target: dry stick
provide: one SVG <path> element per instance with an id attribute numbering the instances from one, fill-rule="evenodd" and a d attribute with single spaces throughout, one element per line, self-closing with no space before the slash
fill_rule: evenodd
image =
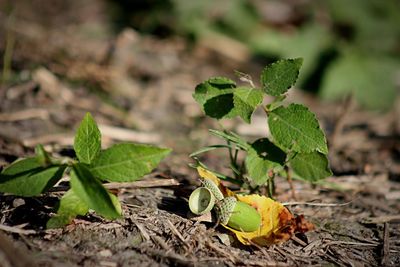
<path id="1" fill-rule="evenodd" d="M 291 239 L 299 244 L 304 247 L 306 247 L 308 244 L 299 238 L 294 235 L 291 237 Z"/>
<path id="2" fill-rule="evenodd" d="M 103 185 L 108 189 L 112 189 L 131 188 L 142 188 L 157 187 L 176 186 L 181 184 L 176 180 L 172 178 L 170 179 L 161 179 L 153 178 L 155 179 L 151 179 L 139 181 L 120 183 L 108 183 Z"/>
<path id="3" fill-rule="evenodd" d="M 145 180 L 131 182 L 117 183 L 107 183 L 103 185 L 106 188 L 110 190 L 115 189 L 120 189 L 141 188 L 161 187 L 176 186 L 181 184 L 176 180 L 172 178 L 170 179 L 162 179 L 153 178 Z M 50 192 L 63 192 L 69 190 L 70 186 L 59 186 L 49 189 Z"/>
<path id="4" fill-rule="evenodd" d="M 113 139 L 123 141 L 127 141 L 145 143 L 157 143 L 160 141 L 161 137 L 160 135 L 156 133 L 142 132 L 132 130 L 124 128 L 107 125 L 103 124 L 99 124 L 98 126 L 102 134 L 102 135 L 113 138 Z"/>
<path id="5" fill-rule="evenodd" d="M 366 218 L 362 220 L 363 223 L 372 224 L 389 223 L 399 223 L 400 221 L 400 215 L 386 215 L 388 216 L 372 217 Z"/>
<path id="6" fill-rule="evenodd" d="M 367 243 L 356 242 L 348 241 L 329 241 L 325 243 L 328 245 L 348 245 L 361 246 L 374 247 L 378 246 L 377 244 Z"/>
<path id="7" fill-rule="evenodd" d="M 161 250 L 151 248 L 145 248 L 147 249 L 143 249 L 145 253 L 150 254 L 153 256 L 164 258 L 168 258 L 179 265 L 180 266 L 195 266 L 195 262 L 194 260 L 185 258 L 178 254 L 169 252 L 165 252 Z"/>
<path id="8" fill-rule="evenodd" d="M 39 108 L 29 108 L 31 109 L 26 109 L 18 111 L 5 113 L 0 113 L 0 121 L 5 122 L 12 122 L 16 121 L 32 119 L 37 118 L 45 120 L 47 120 L 50 116 L 49 112 L 47 110 Z"/>
<path id="9" fill-rule="evenodd" d="M 384 266 L 388 266 L 389 262 L 389 255 L 390 251 L 389 244 L 389 223 L 385 222 L 387 223 L 384 223 L 383 243 L 382 252 L 382 256 L 381 265 Z"/>
<path id="10" fill-rule="evenodd" d="M 60 133 L 62 134 L 53 134 L 37 136 L 38 137 L 25 138 L 21 143 L 25 146 L 32 147 L 38 145 L 36 144 L 41 144 L 56 143 L 62 145 L 60 146 L 72 145 L 74 139 L 72 135 L 70 134 Z"/>
<path id="11" fill-rule="evenodd" d="M 280 203 L 284 206 L 302 205 L 313 206 L 331 207 L 337 207 L 344 206 L 348 205 L 354 201 L 352 200 L 353 201 L 348 201 L 350 202 L 335 204 L 337 203 L 322 203 L 304 202 L 286 202 Z"/>
<path id="12" fill-rule="evenodd" d="M 229 253 L 222 249 L 216 245 L 214 245 L 211 241 L 207 241 L 206 244 L 208 246 L 215 251 L 228 258 L 229 258 L 230 261 L 235 264 L 238 260 L 237 256 L 233 255 L 231 252 Z"/>
<path id="13" fill-rule="evenodd" d="M 171 222 L 169 219 L 166 219 L 166 221 L 171 230 L 178 238 L 183 244 L 184 246 L 189 247 L 190 247 L 188 243 L 186 241 L 181 234 Z"/>
<path id="14" fill-rule="evenodd" d="M 373 240 L 369 240 L 358 236 L 350 233 L 341 233 L 337 231 L 329 230 L 327 229 L 321 228 L 316 231 L 321 231 L 329 233 L 332 235 L 337 235 L 342 236 L 349 237 L 355 240 L 362 241 L 360 242 L 365 242 L 378 245 L 380 243 L 378 242 Z"/>
<path id="15" fill-rule="evenodd" d="M 24 235 L 36 234 L 37 232 L 34 230 L 27 230 L 16 227 L 4 225 L 5 224 L 0 224 L 0 230 L 7 231 L 5 232 L 10 232 L 19 234 Z"/>
<path id="16" fill-rule="evenodd" d="M 141 234 L 141 235 L 145 241 L 146 241 L 150 240 L 150 236 L 148 232 L 146 230 L 143 225 L 139 223 L 135 220 L 132 217 L 131 219 L 132 221 L 136 226 L 139 230 Z"/>

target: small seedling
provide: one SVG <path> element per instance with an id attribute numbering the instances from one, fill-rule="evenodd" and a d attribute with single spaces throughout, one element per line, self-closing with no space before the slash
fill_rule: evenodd
<path id="1" fill-rule="evenodd" d="M 47 228 L 61 227 L 69 223 L 78 215 L 85 215 L 90 209 L 108 219 L 115 219 L 121 217 L 122 212 L 120 203 L 116 196 L 112 194 L 103 186 L 103 182 L 128 182 L 140 179 L 144 175 L 150 173 L 158 164 L 161 160 L 169 154 L 171 150 L 148 145 L 129 143 L 117 144 L 105 150 L 101 150 L 101 134 L 96 123 L 88 112 L 77 130 L 74 141 L 74 150 L 78 159 L 66 158 L 54 158 L 45 151 L 42 145 L 36 146 L 36 156 L 17 160 L 0 173 L 0 191 L 26 197 L 37 196 L 47 191 L 52 187 L 67 173 L 70 177 L 70 189 L 63 195 L 58 206 L 57 214 L 47 222 Z"/>
<path id="2" fill-rule="evenodd" d="M 300 104 L 285 104 L 286 92 L 296 83 L 303 60 L 299 58 L 281 60 L 266 66 L 261 75 L 261 88 L 255 88 L 253 82 L 248 82 L 249 78 L 243 79 L 249 85 L 243 86 L 237 86 L 235 82 L 225 77 L 215 77 L 207 80 L 197 86 L 193 95 L 194 99 L 198 102 L 206 115 L 217 120 L 233 118 L 239 116 L 247 123 L 251 123 L 251 116 L 257 107 L 262 106 L 266 116 L 266 124 L 269 128 L 269 135 L 261 137 L 253 142 L 249 142 L 234 132 L 210 130 L 210 133 L 226 141 L 226 144 L 210 145 L 195 152 L 190 155 L 197 160 L 197 164 L 206 168 L 204 164 L 198 160 L 197 156 L 202 153 L 221 148 L 227 149 L 229 153 L 230 165 L 233 175 L 231 176 L 215 173 L 220 178 L 246 187 L 253 191 L 262 186 L 268 186 L 268 196 L 272 197 L 274 190 L 274 177 L 279 176 L 285 176 L 291 184 L 291 176 L 311 182 L 316 182 L 332 174 L 328 162 L 328 148 L 324 133 L 321 129 L 315 115 L 306 107 Z M 264 96 L 269 96 L 274 98 L 270 103 L 263 105 Z M 239 161 L 238 152 L 245 152 L 244 160 Z"/>

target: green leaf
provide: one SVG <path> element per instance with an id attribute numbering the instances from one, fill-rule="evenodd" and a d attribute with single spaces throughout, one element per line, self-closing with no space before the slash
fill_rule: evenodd
<path id="1" fill-rule="evenodd" d="M 35 148 L 36 157 L 41 166 L 45 167 L 50 165 L 52 163 L 50 157 L 41 144 L 38 144 Z"/>
<path id="2" fill-rule="evenodd" d="M 233 81 L 227 78 L 223 77 L 214 77 L 196 86 L 195 91 L 194 95 L 193 93 L 193 98 L 203 107 L 206 102 L 211 99 L 222 94 L 231 93 L 232 93 L 232 89 L 236 87 L 236 83 Z"/>
<path id="3" fill-rule="evenodd" d="M 313 152 L 311 153 L 299 153 L 290 161 L 290 165 L 294 172 L 295 172 L 295 176 L 303 180 L 314 182 L 325 178 L 332 175 L 329 165 L 327 156 L 321 153 L 317 152 Z"/>
<path id="4" fill-rule="evenodd" d="M 0 192 L 5 192 L 14 194 L 20 196 L 37 196 L 43 193 L 53 186 L 62 176 L 66 166 L 62 165 L 58 165 L 43 167 L 37 158 L 38 157 L 33 157 L 15 161 L 0 174 Z"/>
<path id="5" fill-rule="evenodd" d="M 210 129 L 209 128 L 209 132 L 215 136 L 216 136 L 234 144 L 235 144 L 241 149 L 247 151 L 249 148 L 249 144 L 242 138 L 238 135 L 233 132 L 221 131 Z"/>
<path id="6" fill-rule="evenodd" d="M 136 180 L 149 173 L 158 165 L 160 161 L 168 155 L 171 151 L 170 149 L 160 148 L 151 145 L 133 144 L 122 143 L 115 145 L 110 148 L 105 150 L 100 153 L 91 166 L 91 170 L 95 176 L 107 181 L 120 182 L 127 182 Z"/>
<path id="7" fill-rule="evenodd" d="M 291 104 L 287 107 L 280 107 L 273 110 L 269 113 L 268 122 L 271 134 L 275 143 L 286 151 L 290 151 L 302 153 L 309 153 L 314 151 L 318 151 L 324 154 L 328 154 L 328 150 L 325 136 L 319 125 L 315 115 L 304 106 L 299 104 Z"/>
<path id="8" fill-rule="evenodd" d="M 250 123 L 251 121 L 251 116 L 254 111 L 257 107 L 261 103 L 263 99 L 263 95 L 260 90 L 248 87 L 239 87 L 234 90 L 234 95 L 233 99 L 234 103 L 234 114 L 240 116 L 245 122 Z"/>
<path id="9" fill-rule="evenodd" d="M 289 89 L 294 85 L 298 77 L 300 68 L 302 64 L 303 60 L 302 58 L 297 58 L 295 59 L 286 59 L 277 61 L 265 67 L 261 75 L 261 82 L 263 87 L 263 91 L 268 94 L 274 96 L 278 96 L 285 93 Z"/>
<path id="10" fill-rule="evenodd" d="M 258 89 L 247 87 L 236 87 L 236 84 L 232 80 L 222 77 L 214 77 L 202 83 L 197 86 L 193 95 L 194 98 L 201 106 L 206 115 L 216 119 L 231 118 L 239 115 L 245 122 L 250 123 L 251 115 L 259 104 L 261 104 L 263 97 L 262 93 Z"/>
<path id="11" fill-rule="evenodd" d="M 59 205 L 56 215 L 49 219 L 46 225 L 47 228 L 58 228 L 68 224 L 78 215 L 84 215 L 88 212 L 89 208 L 87 204 L 78 197 L 72 189 L 69 189 L 64 195 L 61 199 Z"/>
<path id="12" fill-rule="evenodd" d="M 268 172 L 273 169 L 284 165 L 286 157 L 285 153 L 266 138 L 262 138 L 254 142 L 249 149 L 245 161 L 246 168 L 251 179 L 257 185 L 262 185 L 269 179 Z"/>
<path id="13" fill-rule="evenodd" d="M 90 113 L 87 113 L 81 123 L 76 133 L 74 141 L 74 149 L 78 158 L 81 163 L 90 164 L 96 157 L 100 151 L 101 147 L 101 134 L 96 123 Z"/>
<path id="14" fill-rule="evenodd" d="M 71 188 L 75 193 L 89 208 L 94 210 L 100 215 L 106 218 L 111 219 L 119 218 L 121 216 L 120 207 L 116 206 L 108 191 L 104 188 L 100 181 L 95 178 L 92 174 L 90 170 L 83 164 L 78 163 L 73 166 L 73 172 L 71 172 Z"/>
<path id="15" fill-rule="evenodd" d="M 227 148 L 234 149 L 236 148 L 231 145 L 211 145 L 202 148 L 190 154 L 189 157 L 193 157 L 206 152 L 221 148 Z"/>

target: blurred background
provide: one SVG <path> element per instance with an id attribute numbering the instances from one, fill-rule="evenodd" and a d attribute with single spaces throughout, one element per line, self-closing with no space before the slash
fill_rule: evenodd
<path id="1" fill-rule="evenodd" d="M 147 1 L 111 0 L 54 0 L 10 1 L 0 0 L 0 63 L 1 71 L 0 110 L 0 145 L 3 165 L 18 156 L 29 152 L 36 143 L 43 143 L 53 150 L 72 144 L 73 130 L 86 111 L 94 113 L 103 133 L 103 141 L 106 146 L 115 141 L 130 141 L 162 144 L 186 155 L 207 142 L 207 128 L 219 126 L 204 117 L 191 95 L 196 85 L 211 76 L 224 75 L 237 80 L 234 70 L 250 74 L 257 86 L 259 74 L 266 64 L 280 58 L 304 57 L 304 62 L 296 88 L 289 96 L 291 101 L 306 103 L 316 112 L 327 134 L 333 151 L 340 151 L 336 165 L 335 156 L 331 156 L 332 166 L 336 174 L 371 170 L 370 161 L 380 153 L 381 143 L 371 149 L 371 135 L 384 140 L 396 140 L 400 132 L 398 96 L 400 85 L 400 2 L 396 0 L 329 0 L 323 1 L 301 0 L 222 0 L 218 1 L 154 0 Z M 255 113 L 251 127 L 237 122 L 223 122 L 225 128 L 250 136 L 265 135 L 265 122 L 261 114 Z M 398 143 L 390 153 L 398 153 Z M 360 149 L 371 156 L 360 156 Z M 351 152 L 343 152 L 344 147 Z"/>
<path id="2" fill-rule="evenodd" d="M 352 1 L 340 0 L 317 1 L 307 0 L 296 1 L 234 0 L 211 1 L 159 0 L 141 1 L 129 0 L 113 1 L 109 0 L 69 1 L 1 1 L 2 36 L 1 49 L 3 56 L 3 83 L 15 81 L 16 71 L 23 67 L 28 67 L 20 62 L 37 47 L 46 52 L 46 58 L 38 51 L 27 59 L 43 65 L 50 56 L 60 61 L 69 56 L 71 60 L 79 59 L 78 52 L 74 52 L 74 41 L 69 45 L 62 42 L 67 38 L 85 38 L 87 45 L 86 57 L 94 56 L 101 57 L 104 48 L 100 46 L 129 28 L 142 35 L 150 35 L 158 39 L 182 38 L 187 49 L 202 45 L 240 63 L 256 62 L 262 65 L 275 59 L 285 57 L 304 57 L 305 61 L 298 87 L 317 93 L 323 99 L 336 99 L 348 94 L 353 94 L 360 104 L 368 108 L 387 109 L 392 105 L 399 85 L 400 23 L 400 3 L 395 0 L 356 0 Z M 106 63 L 106 58 L 102 58 L 103 62 L 98 62 L 99 58 L 91 59 L 93 64 Z M 162 52 L 160 47 L 158 53 Z"/>

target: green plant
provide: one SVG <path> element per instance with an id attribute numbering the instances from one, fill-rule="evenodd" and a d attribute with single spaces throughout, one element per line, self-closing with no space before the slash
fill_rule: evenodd
<path id="1" fill-rule="evenodd" d="M 116 196 L 112 194 L 103 186 L 102 182 L 128 182 L 136 180 L 153 170 L 158 164 L 172 150 L 148 145 L 128 143 L 117 144 L 105 150 L 101 150 L 101 134 L 96 123 L 88 112 L 77 130 L 74 141 L 74 150 L 78 159 L 64 158 L 55 158 L 49 155 L 40 144 L 36 148 L 36 156 L 17 160 L 0 173 L 0 191 L 26 197 L 37 196 L 47 191 L 52 187 L 66 174 L 70 174 L 70 189 L 63 195 L 58 206 L 57 214 L 48 221 L 47 228 L 60 227 L 68 223 L 78 215 L 84 215 L 91 209 L 105 218 L 114 219 L 121 217 L 122 212 L 120 204 Z"/>
<path id="2" fill-rule="evenodd" d="M 198 102 L 207 116 L 217 119 L 225 119 L 239 116 L 247 123 L 251 123 L 251 116 L 257 107 L 262 106 L 267 116 L 267 121 L 269 128 L 270 136 L 265 136 L 252 142 L 248 142 L 234 132 L 210 130 L 210 133 L 222 139 L 226 140 L 226 144 L 212 145 L 201 149 L 191 154 L 197 161 L 198 165 L 207 168 L 196 158 L 199 154 L 219 148 L 225 148 L 229 151 L 230 165 L 233 173 L 231 177 L 216 173 L 217 177 L 242 185 L 254 190 L 260 186 L 267 185 L 269 196 L 273 196 L 274 184 L 274 177 L 278 175 L 286 176 L 290 182 L 291 176 L 311 182 L 315 182 L 332 174 L 328 164 L 327 154 L 328 150 L 326 139 L 314 114 L 305 106 L 298 104 L 284 105 L 285 94 L 296 82 L 302 62 L 301 58 L 281 60 L 266 66 L 261 75 L 261 88 L 255 88 L 252 81 L 249 86 L 237 86 L 235 82 L 225 77 L 219 77 L 211 78 L 197 86 L 193 95 L 194 99 Z M 266 94 L 275 98 L 268 105 L 263 105 L 263 99 Z M 240 151 L 245 153 L 244 160 L 240 161 L 238 155 Z"/>

